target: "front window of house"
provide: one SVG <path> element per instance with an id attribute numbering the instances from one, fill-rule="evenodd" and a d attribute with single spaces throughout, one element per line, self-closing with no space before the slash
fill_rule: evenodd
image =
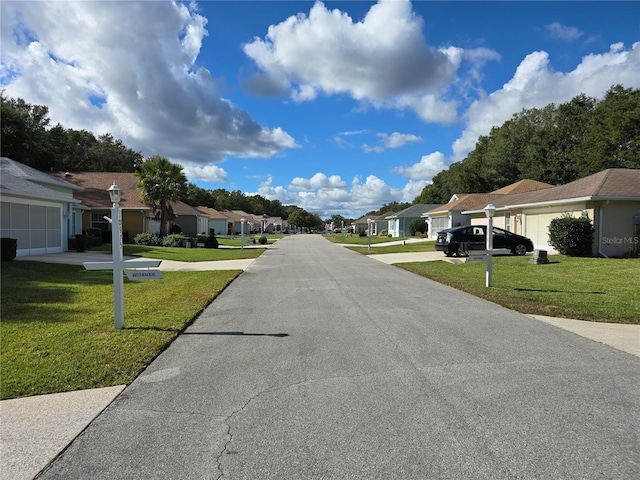
<path id="1" fill-rule="evenodd" d="M 105 219 L 103 214 L 99 214 L 93 213 L 91 215 L 91 227 L 94 228 L 99 228 L 104 231 L 108 231 L 109 229 L 109 222 Z"/>

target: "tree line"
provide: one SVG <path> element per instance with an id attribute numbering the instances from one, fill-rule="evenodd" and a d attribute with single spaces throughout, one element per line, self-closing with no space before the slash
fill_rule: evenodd
<path id="1" fill-rule="evenodd" d="M 557 105 L 552 103 L 543 108 L 524 109 L 502 125 L 491 129 L 489 135 L 479 137 L 474 149 L 464 160 L 455 163 L 435 176 L 432 183 L 426 186 L 413 203 L 447 203 L 454 193 L 479 193 L 492 191 L 523 179 L 531 179 L 555 185 L 565 184 L 609 168 L 640 168 L 640 90 L 624 88 L 618 84 L 610 88 L 603 99 L 599 100 L 580 94 L 568 102 Z"/>
<path id="2" fill-rule="evenodd" d="M 489 135 L 479 137 L 475 147 L 465 159 L 440 172 L 411 203 L 392 202 L 366 214 L 372 216 L 404 209 L 415 203 L 446 203 L 454 193 L 479 193 L 492 191 L 523 179 L 532 179 L 556 185 L 564 184 L 608 168 L 640 168 L 640 90 L 611 86 L 602 101 L 580 94 L 565 104 L 550 104 L 543 108 L 524 109 L 502 125 L 491 129 Z M 141 153 L 129 148 L 109 133 L 97 137 L 85 130 L 66 129 L 60 124 L 50 128 L 47 106 L 32 105 L 21 99 L 6 98 L 3 91 L 0 95 L 1 105 L 1 154 L 41 171 L 91 171 L 140 172 L 145 161 Z M 251 214 L 288 218 L 293 214 L 297 224 L 289 223 L 304 228 L 318 228 L 322 223 L 320 218 L 294 205 L 284 206 L 277 200 L 269 200 L 259 195 L 247 195 L 238 190 L 230 191 L 223 189 L 208 190 L 187 182 L 180 190 L 179 199 L 192 206 L 205 206 L 219 210 L 241 210 Z M 327 221 L 339 226 L 343 220 L 346 226 L 354 220 L 334 214 Z"/>
<path id="3" fill-rule="evenodd" d="M 7 98 L 3 91 L 0 95 L 1 106 L 0 119 L 1 134 L 0 143 L 0 154 L 41 171 L 129 172 L 146 177 L 153 177 L 158 185 L 172 184 L 170 201 L 180 200 L 192 206 L 204 206 L 221 210 L 241 210 L 250 214 L 265 215 L 287 219 L 292 213 L 296 213 L 300 228 L 316 228 L 318 222 L 313 215 L 294 205 L 285 206 L 278 200 L 269 200 L 259 195 L 247 195 L 238 190 L 230 191 L 223 189 L 208 190 L 187 182 L 186 178 L 169 165 L 167 160 L 158 155 L 145 159 L 142 154 L 127 147 L 120 139 L 116 139 L 109 133 L 95 137 L 93 133 L 83 130 L 66 129 L 60 123 L 50 128 L 49 110 L 47 106 L 29 104 L 21 98 L 15 99 Z M 158 181 L 161 175 L 167 176 L 167 182 Z M 160 198 L 165 196 L 151 192 L 151 197 Z M 160 206 L 158 212 L 167 210 Z"/>

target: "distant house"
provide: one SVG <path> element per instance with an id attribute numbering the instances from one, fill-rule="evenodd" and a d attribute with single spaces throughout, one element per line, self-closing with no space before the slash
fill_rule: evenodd
<path id="1" fill-rule="evenodd" d="M 608 257 L 620 257 L 636 253 L 640 250 L 640 169 L 609 169 L 564 185 L 533 191 L 503 195 L 491 201 L 497 207 L 494 219 L 495 226 L 503 226 L 508 230 L 527 236 L 533 241 L 535 248 L 555 252 L 548 242 L 548 230 L 551 220 L 568 213 L 574 216 L 586 216 L 592 220 L 596 231 L 593 245 L 592 254 Z M 484 205 L 478 205 L 462 212 L 465 215 L 470 215 L 470 224 L 486 224 L 487 220 L 483 210 Z"/>
<path id="2" fill-rule="evenodd" d="M 225 235 L 233 234 L 233 219 L 222 211 L 219 211 L 213 208 L 200 206 L 196 209 L 208 215 L 208 227 L 206 231 L 208 234 Z"/>
<path id="3" fill-rule="evenodd" d="M 494 203 L 506 195 L 515 193 L 536 191 L 553 187 L 551 184 L 525 179 L 490 193 L 454 194 L 447 203 L 425 212 L 422 216 L 426 218 L 429 225 L 429 239 L 436 239 L 438 231 L 470 223 L 471 216 L 468 212 L 474 210 L 483 209 L 488 203 Z M 494 218 L 494 225 L 514 232 L 519 233 L 512 225 L 507 223 L 508 218 Z"/>
<path id="4" fill-rule="evenodd" d="M 209 230 L 209 214 L 182 202 L 171 202 L 171 204 L 175 217 L 170 223 L 172 223 L 180 226 L 183 232 L 188 235 L 208 234 Z"/>
<path id="5" fill-rule="evenodd" d="M 255 229 L 260 220 L 261 219 L 255 219 L 253 215 L 247 213 L 241 210 L 225 210 L 221 212 L 229 218 L 231 222 L 227 233 L 230 235 L 237 235 L 242 233 L 243 224 L 244 222 L 244 234 L 252 233 L 256 231 Z"/>
<path id="6" fill-rule="evenodd" d="M 387 231 L 388 227 L 388 222 L 387 217 L 394 214 L 394 212 L 388 212 L 381 215 L 374 215 L 364 216 L 354 221 L 352 225 L 355 234 L 366 234 L 369 229 L 369 220 L 371 220 L 371 230 L 370 235 L 375 236 L 384 231 Z"/>
<path id="7" fill-rule="evenodd" d="M 399 237 L 410 236 L 409 225 L 416 219 L 422 219 L 422 215 L 426 212 L 440 206 L 440 204 L 415 204 L 397 213 L 394 213 L 385 217 L 388 221 L 388 230 L 392 237 Z"/>
<path id="8" fill-rule="evenodd" d="M 80 189 L 73 184 L 49 175 L 3 156 L 0 160 L 0 210 L 1 236 L 17 239 L 17 256 L 23 256 L 58 253 L 68 250 L 68 239 L 82 232 L 80 221 L 75 212 L 80 211 L 79 201 L 72 196 Z"/>

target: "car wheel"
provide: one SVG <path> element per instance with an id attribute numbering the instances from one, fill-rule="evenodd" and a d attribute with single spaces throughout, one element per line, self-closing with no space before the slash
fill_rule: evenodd
<path id="1" fill-rule="evenodd" d="M 445 256 L 447 257 L 451 257 L 453 254 L 449 252 L 444 252 Z"/>
<path id="2" fill-rule="evenodd" d="M 463 244 L 460 244 L 457 251 L 457 255 L 461 257 L 465 257 L 469 255 L 468 251 L 465 249 Z"/>
<path id="3" fill-rule="evenodd" d="M 514 255 L 521 256 L 526 254 L 527 253 L 527 249 L 525 245 L 523 244 L 518 244 L 513 248 L 512 252 Z"/>

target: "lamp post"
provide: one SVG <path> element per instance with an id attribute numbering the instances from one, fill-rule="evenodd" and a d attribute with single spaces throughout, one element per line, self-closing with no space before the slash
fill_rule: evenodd
<path id="1" fill-rule="evenodd" d="M 370 218 L 367 219 L 368 227 L 367 233 L 368 239 L 368 251 L 371 251 L 371 231 L 372 219 Z"/>
<path id="2" fill-rule="evenodd" d="M 493 219 L 496 209 L 496 207 L 492 204 L 488 204 L 484 209 L 488 222 L 486 238 L 487 261 L 486 262 L 486 287 L 492 287 L 492 262 L 493 240 Z"/>
<path id="3" fill-rule="evenodd" d="M 121 190 L 114 182 L 108 190 L 112 204 L 112 248 L 113 270 L 114 298 L 114 324 L 116 329 L 120 329 L 124 328 L 124 307 L 123 284 L 123 261 L 122 228 L 121 208 L 119 204 L 121 200 Z"/>
<path id="4" fill-rule="evenodd" d="M 243 216 L 241 219 L 241 253 L 243 256 L 244 240 L 244 229 L 245 219 Z"/>

